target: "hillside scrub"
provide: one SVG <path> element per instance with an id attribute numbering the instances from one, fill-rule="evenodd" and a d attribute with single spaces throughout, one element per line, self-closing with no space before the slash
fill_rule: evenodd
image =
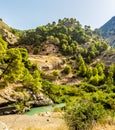
<path id="1" fill-rule="evenodd" d="M 60 53 L 66 56 L 69 55 L 74 55 L 76 56 L 80 54 L 86 59 L 85 61 L 89 63 L 95 58 L 100 55 L 104 51 L 108 48 L 108 43 L 103 40 L 91 30 L 90 26 L 85 26 L 84 29 L 78 20 L 72 18 L 68 19 L 69 18 L 64 18 L 62 21 L 61 19 L 57 22 L 59 23 L 53 22 L 51 22 L 53 23 L 38 27 L 35 29 L 27 30 L 22 32 L 22 36 L 21 34 L 19 41 L 19 44 L 23 46 L 32 45 L 34 49 L 34 54 L 37 54 L 43 51 L 43 50 L 47 52 L 47 48 L 45 48 L 45 45 L 51 44 L 55 46 L 55 48 L 58 47 Z M 56 52 L 54 51 L 55 49 L 53 48 L 54 50 L 51 50 L 48 54 Z M 29 51 L 32 52 L 32 51 L 33 50 Z"/>
<path id="2" fill-rule="evenodd" d="M 38 93 L 42 92 L 46 96 L 50 98 L 54 103 L 62 103 L 64 102 L 68 105 L 64 108 L 66 120 L 70 128 L 76 129 L 78 130 L 87 129 L 91 126 L 93 122 L 97 122 L 103 118 L 101 117 L 112 115 L 115 108 L 115 64 L 111 62 L 109 65 L 105 64 L 103 60 L 100 60 L 105 56 L 108 58 L 111 53 L 115 55 L 115 50 L 110 48 L 108 43 L 99 36 L 94 34 L 94 33 L 89 26 L 82 27 L 82 25 L 76 19 L 70 18 L 71 19 L 65 18 L 63 20 L 59 20 L 58 23 L 54 22 L 53 23 L 38 27 L 34 29 L 18 32 L 18 30 L 12 30 L 18 35 L 19 39 L 18 43 L 16 45 L 8 46 L 8 43 L 4 41 L 2 37 L 0 37 L 0 83 L 5 82 L 4 84 L 6 85 L 15 83 L 16 84 L 20 83 L 22 87 L 21 88 L 20 92 L 26 89 L 30 90 L 34 93 Z M 64 60 L 62 64 L 57 62 L 56 68 L 45 66 L 49 69 L 43 71 L 44 64 L 47 65 L 50 58 L 52 64 L 61 58 L 62 55 Z M 49 56 L 42 64 L 41 71 L 38 66 L 39 62 L 34 59 L 43 54 Z M 57 79 L 59 81 L 64 78 L 73 81 L 77 79 L 81 81 L 76 82 L 69 86 L 66 81 L 64 85 L 59 82 L 58 86 L 56 83 Z M 24 99 L 24 101 L 19 101 L 15 103 L 22 112 L 26 103 Z M 29 59 L 34 60 L 38 62 L 38 64 L 33 62 L 33 64 L 28 58 L 28 51 L 30 55 L 31 53 L 37 54 Z M 49 57 L 52 53 L 59 56 L 57 59 L 53 60 Z M 41 57 L 40 62 L 44 59 Z M 27 100 L 31 100 L 30 96 Z M 109 54 L 107 53 L 109 49 Z M 27 50 L 25 49 L 27 46 Z"/>
<path id="3" fill-rule="evenodd" d="M 67 107 L 67 109 L 64 118 L 65 116 L 65 119 L 70 129 L 71 130 L 87 130 L 92 129 L 93 125 L 98 121 L 104 118 L 105 114 L 105 111 L 102 105 L 97 103 L 94 103 L 90 101 L 86 100 L 81 100 L 83 101 L 77 102 L 71 106 Z"/>

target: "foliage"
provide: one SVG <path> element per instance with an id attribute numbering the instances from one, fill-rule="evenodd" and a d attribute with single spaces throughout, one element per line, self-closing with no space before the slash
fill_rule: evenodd
<path id="1" fill-rule="evenodd" d="M 52 74 L 57 77 L 59 78 L 60 76 L 60 74 L 58 70 L 53 70 Z"/>
<path id="2" fill-rule="evenodd" d="M 57 85 L 46 80 L 43 80 L 42 83 L 42 87 L 44 91 L 45 94 L 47 95 L 56 103 L 69 102 L 70 101 L 71 102 L 74 97 L 78 95 L 82 95 L 78 88 L 77 88 L 73 86 L 61 85 Z"/>
<path id="3" fill-rule="evenodd" d="M 32 64 L 28 59 L 28 54 L 26 49 L 22 48 L 12 48 L 8 49 L 7 47 L 7 43 L 1 38 L 0 39 L 0 66 L 1 68 L 0 79 L 5 82 L 12 83 L 20 82 L 25 86 L 35 91 L 39 91 L 41 87 L 40 78 L 40 71 L 38 69 L 36 64 Z"/>
<path id="4" fill-rule="evenodd" d="M 96 104 L 90 101 L 86 100 L 82 100 L 81 102 L 76 102 L 67 108 L 65 115 L 65 119 L 70 128 L 70 129 L 75 130 L 87 130 L 92 127 L 95 122 L 101 119 L 105 116 L 105 111 L 103 107 L 100 103 L 96 103 Z"/>
<path id="5" fill-rule="evenodd" d="M 85 62 L 82 57 L 83 56 L 79 56 L 78 59 L 78 72 L 77 72 L 79 76 L 83 76 L 83 78 L 86 74 L 86 70 L 87 70 L 85 63 Z"/>
<path id="6" fill-rule="evenodd" d="M 5 56 L 7 47 L 7 43 L 0 37 L 0 66 L 3 62 L 3 60 Z"/>
<path id="7" fill-rule="evenodd" d="M 33 53 L 34 55 L 38 54 L 38 48 L 34 48 L 34 52 Z"/>
<path id="8" fill-rule="evenodd" d="M 93 92 L 99 91 L 97 90 L 99 89 L 95 86 L 91 84 L 89 84 L 85 82 L 78 84 L 79 88 L 86 92 L 90 92 L 88 93 Z"/>
<path id="9" fill-rule="evenodd" d="M 0 20 L 1 21 L 3 21 L 1 17 Z"/>
<path id="10" fill-rule="evenodd" d="M 18 45 L 7 46 L 7 44 L 0 36 L 0 83 L 19 83 L 24 86 L 22 87 L 21 92 L 25 88 L 38 93 L 41 91 L 50 98 L 56 103 L 60 103 L 65 102 L 70 106 L 67 108 L 66 119 L 70 126 L 72 126 L 76 129 L 87 129 L 91 124 L 92 126 L 93 121 L 97 121 L 103 116 L 105 111 L 107 112 L 110 111 L 110 112 L 115 110 L 115 65 L 113 64 L 107 66 L 97 60 L 99 56 L 107 54 L 105 53 L 108 49 L 108 43 L 100 38 L 99 36 L 95 35 L 89 26 L 82 27 L 80 23 L 76 19 L 70 18 L 71 19 L 65 18 L 63 20 L 59 19 L 58 23 L 54 22 L 48 24 L 43 26 L 38 27 L 35 29 L 22 31 L 11 29 L 11 30 L 19 39 Z M 57 48 L 59 56 L 66 56 L 65 60 L 62 62 L 67 65 L 63 69 L 61 75 L 59 70 L 52 70 L 52 74 L 47 74 L 44 72 L 39 70 L 37 63 L 32 63 L 28 58 L 28 52 L 30 50 L 35 54 L 39 54 L 39 52 L 43 50 L 45 46 L 50 45 L 48 44 L 52 44 Z M 63 76 L 68 77 L 72 75 L 76 76 L 73 78 L 80 79 L 80 83 L 73 85 L 58 85 L 54 83 L 55 80 L 63 78 Z M 24 108 L 25 102 L 21 102 L 16 104 L 18 109 L 21 110 Z M 27 47 L 28 51 L 25 48 L 19 48 L 21 47 Z"/>
<path id="11" fill-rule="evenodd" d="M 5 68 L 1 76 L 2 77 L 6 80 L 10 82 L 13 82 L 19 79 L 20 79 L 21 75 L 23 71 L 24 65 L 22 61 L 22 57 L 20 52 L 19 49 L 11 48 L 12 49 L 8 49 L 6 53 L 6 56 L 4 60 L 5 60 Z"/>
<path id="12" fill-rule="evenodd" d="M 58 23 L 55 22 L 49 23 L 46 25 L 35 28 L 37 29 L 27 30 L 22 32 L 19 40 L 19 44 L 24 45 L 32 45 L 34 49 L 34 54 L 37 54 L 37 48 L 40 50 L 42 50 L 44 45 L 47 44 L 53 44 L 59 48 L 60 53 L 64 54 L 65 55 L 77 55 L 81 54 L 86 60 L 84 61 L 90 62 L 104 51 L 108 48 L 108 43 L 99 38 L 99 36 L 95 35 L 91 29 L 90 26 L 86 26 L 83 28 L 80 23 L 80 22 L 75 19 L 71 18 L 65 18 L 63 19 L 58 21 Z M 86 58 L 88 57 L 89 59 Z"/>
<path id="13" fill-rule="evenodd" d="M 65 66 L 62 72 L 65 74 L 69 74 L 71 71 L 71 67 L 69 66 Z"/>

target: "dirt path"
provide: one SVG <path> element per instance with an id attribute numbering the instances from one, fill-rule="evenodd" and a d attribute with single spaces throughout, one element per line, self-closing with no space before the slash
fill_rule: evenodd
<path id="1" fill-rule="evenodd" d="M 4 127 L 0 126 L 0 130 L 69 130 L 65 124 L 64 120 L 62 118 L 52 117 L 51 115 L 51 117 L 39 115 L 27 116 L 29 115 L 8 115 L 6 116 L 0 116 L 0 125 L 5 124 L 8 128 L 9 129 L 4 129 L 2 128 Z M 115 130 L 115 124 L 107 125 L 109 124 L 98 124 L 91 130 Z"/>
<path id="2" fill-rule="evenodd" d="M 6 116 L 0 116 L 0 121 L 6 124 L 8 128 L 8 130 L 25 130 L 29 128 L 31 128 L 28 130 L 36 130 L 34 129 L 41 130 L 46 130 L 44 129 L 49 130 L 67 130 L 67 127 L 66 127 L 63 119 L 59 118 L 48 117 L 37 115 L 30 116 L 26 115 L 8 115 Z"/>

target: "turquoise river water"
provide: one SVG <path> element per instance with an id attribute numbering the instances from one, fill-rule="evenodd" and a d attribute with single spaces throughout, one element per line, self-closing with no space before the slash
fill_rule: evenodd
<path id="1" fill-rule="evenodd" d="M 50 105 L 48 106 L 44 106 L 32 108 L 31 107 L 30 111 L 29 111 L 24 114 L 28 115 L 32 115 L 37 114 L 41 112 L 49 112 L 56 108 L 60 108 L 65 106 L 67 104 L 63 103 L 59 103 L 61 104 Z"/>

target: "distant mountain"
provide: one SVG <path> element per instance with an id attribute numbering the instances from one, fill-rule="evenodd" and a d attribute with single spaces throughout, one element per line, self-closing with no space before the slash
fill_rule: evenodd
<path id="1" fill-rule="evenodd" d="M 102 37 L 106 39 L 110 44 L 111 45 L 115 47 L 115 17 L 114 15 L 111 19 L 102 26 L 100 28 Z"/>

